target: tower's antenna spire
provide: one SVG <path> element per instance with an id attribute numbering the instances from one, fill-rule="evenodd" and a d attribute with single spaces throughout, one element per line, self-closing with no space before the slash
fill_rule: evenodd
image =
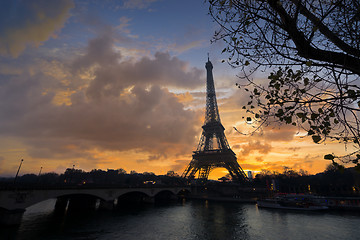
<path id="1" fill-rule="evenodd" d="M 209 53 L 207 53 L 208 57 L 208 63 L 210 61 L 209 58 Z"/>

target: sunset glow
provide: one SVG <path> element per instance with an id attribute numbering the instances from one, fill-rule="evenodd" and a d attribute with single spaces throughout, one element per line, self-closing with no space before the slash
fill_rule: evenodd
<path id="1" fill-rule="evenodd" d="M 183 0 L 96 1 L 78 0 L 48 1 L 22 1 L 22 5 L 14 1 L 6 1 L 1 8 L 0 49 L 0 176 L 12 176 L 16 173 L 20 160 L 24 159 L 20 174 L 37 173 L 42 166 L 42 172 L 54 172 L 61 173 L 72 166 L 87 171 L 94 169 L 123 169 L 130 171 L 164 174 L 171 170 L 181 175 L 191 160 L 198 143 L 204 121 L 206 81 L 205 64 L 208 52 L 212 63 L 220 116 L 228 141 L 245 172 L 265 169 L 282 172 L 285 166 L 298 170 L 303 169 L 313 174 L 324 171 L 329 162 L 322 157 L 328 153 L 346 153 L 352 149 L 336 142 L 323 145 L 315 144 L 296 127 L 284 126 L 272 126 L 252 134 L 253 127 L 245 122 L 246 113 L 242 108 L 248 101 L 246 93 L 235 86 L 238 71 L 220 61 L 228 56 L 220 54 L 224 46 L 221 42 L 209 43 L 217 26 L 207 14 L 207 5 L 203 1 Z M 214 180 L 227 174 L 226 169 L 216 169 L 209 176 Z"/>

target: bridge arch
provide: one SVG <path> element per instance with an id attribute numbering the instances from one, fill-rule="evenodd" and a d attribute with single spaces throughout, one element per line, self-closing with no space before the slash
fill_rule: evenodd
<path id="1" fill-rule="evenodd" d="M 190 187 L 179 187 L 153 186 L 147 187 L 130 188 L 103 188 L 54 188 L 50 189 L 46 188 L 36 189 L 11 189 L 1 190 L 0 199 L 0 223 L 3 222 L 9 224 L 19 224 L 23 213 L 27 208 L 44 201 L 51 199 L 56 199 L 55 210 L 57 205 L 58 209 L 65 209 L 71 200 L 73 205 L 77 200 L 78 206 L 82 207 L 84 199 L 89 203 L 89 206 L 93 206 L 99 202 L 99 208 L 108 209 L 113 209 L 117 202 L 125 201 L 132 203 L 155 203 L 155 197 L 160 199 L 160 196 L 169 196 L 182 194 L 185 192 L 189 192 Z M 11 218 L 16 220 L 10 221 L 6 221 Z"/>
<path id="2" fill-rule="evenodd" d="M 181 188 L 178 192 L 177 190 L 177 195 L 180 196 L 185 196 L 183 197 L 188 196 L 192 193 L 191 192 L 189 189 L 184 189 L 186 188 L 182 189 Z"/>
<path id="3" fill-rule="evenodd" d="M 159 191 L 154 197 L 154 202 L 157 203 L 163 203 L 168 202 L 173 200 L 177 200 L 177 194 L 170 190 L 161 190 L 163 191 Z"/>
<path id="4" fill-rule="evenodd" d="M 148 202 L 151 202 L 151 198 L 149 195 L 142 191 L 128 191 L 130 192 L 123 193 L 116 198 L 116 202 L 117 208 L 122 208 L 130 205 L 136 205 Z"/>
<path id="5" fill-rule="evenodd" d="M 98 199 L 103 200 L 104 198 L 105 197 L 100 194 L 95 193 L 97 192 L 86 193 L 88 192 L 80 193 L 74 191 L 56 190 L 50 191 L 39 191 L 35 193 L 31 191 L 14 194 L 14 199 L 15 197 L 17 204 L 18 202 L 21 209 L 25 209 L 34 205 L 41 202 L 51 199 L 68 198 L 66 199 L 77 197 L 82 197 L 87 198 Z"/>
<path id="6" fill-rule="evenodd" d="M 70 194 L 62 195 L 57 197 L 57 200 L 55 206 L 55 211 L 63 210 L 68 209 L 68 211 L 75 211 L 92 210 L 96 209 L 100 201 L 106 201 L 100 196 L 95 194 L 81 193 L 72 193 Z"/>

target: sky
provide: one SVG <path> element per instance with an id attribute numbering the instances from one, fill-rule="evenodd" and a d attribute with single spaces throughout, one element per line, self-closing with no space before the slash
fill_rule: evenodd
<path id="1" fill-rule="evenodd" d="M 303 169 L 313 174 L 324 171 L 329 162 L 323 159 L 323 154 L 347 152 L 343 145 L 332 143 L 319 145 L 293 127 L 285 126 L 271 126 L 252 135 L 241 135 L 233 127 L 242 132 L 251 132 L 251 127 L 242 119 L 247 114 L 240 108 L 248 102 L 247 95 L 235 86 L 239 69 L 234 69 L 221 61 L 228 56 L 220 53 L 225 46 L 223 42 L 211 43 L 212 36 L 218 27 L 207 13 L 209 4 L 201 0 L 63 0 L 59 1 L 37 0 L 1 0 L 0 5 L 0 176 L 15 176 L 20 160 L 24 159 L 20 174 L 44 172 L 54 172 L 61 173 L 72 166 L 87 171 L 94 169 L 123 169 L 130 171 L 164 174 L 168 171 L 174 171 L 181 175 L 191 160 L 193 152 L 196 148 L 201 134 L 205 108 L 205 64 L 208 54 L 214 67 L 213 71 L 221 120 L 226 130 L 225 134 L 244 171 L 259 171 L 263 169 L 281 172 L 285 166 L 296 170 Z M 227 173 L 225 169 L 218 169 L 209 175 L 213 180 Z"/>

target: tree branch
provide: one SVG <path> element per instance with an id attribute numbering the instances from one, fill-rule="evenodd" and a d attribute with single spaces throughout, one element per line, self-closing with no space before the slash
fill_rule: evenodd
<path id="1" fill-rule="evenodd" d="M 296 46 L 298 50 L 299 55 L 305 58 L 327 62 L 332 63 L 343 68 L 348 70 L 356 74 L 360 75 L 360 63 L 359 59 L 349 55 L 338 52 L 329 51 L 315 48 L 311 46 L 309 41 L 305 37 L 302 32 L 297 29 L 296 22 L 288 14 L 283 7 L 279 4 L 277 0 L 268 0 L 269 5 L 277 12 L 283 21 L 284 27 L 289 34 L 291 38 Z"/>
<path id="2" fill-rule="evenodd" d="M 305 7 L 297 0 L 291 0 L 295 5 L 299 7 L 300 13 L 302 14 L 310 20 L 318 29 L 318 30 L 340 49 L 347 53 L 347 54 L 352 55 L 358 57 L 360 57 L 360 50 L 352 47 L 346 43 L 333 33 L 328 27 L 324 25 L 320 19 L 318 18 Z"/>

